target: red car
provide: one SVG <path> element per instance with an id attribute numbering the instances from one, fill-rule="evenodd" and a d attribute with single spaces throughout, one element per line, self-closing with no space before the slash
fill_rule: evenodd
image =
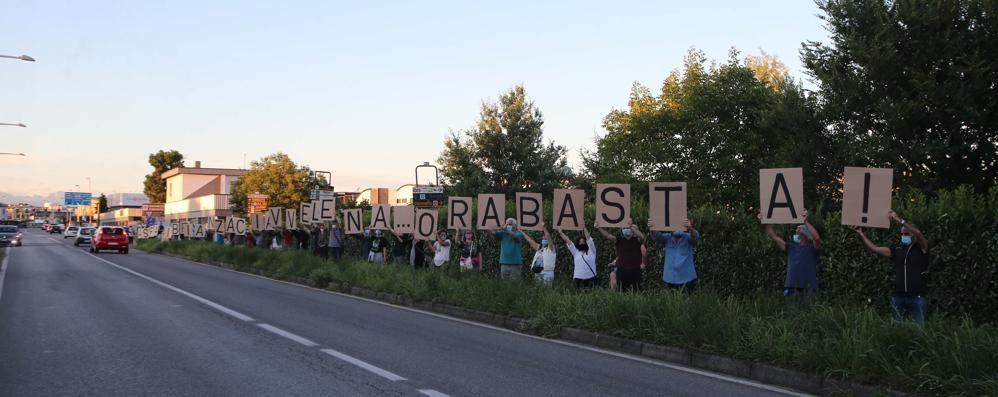
<path id="1" fill-rule="evenodd" d="M 129 247 L 129 242 L 127 233 L 123 227 L 107 226 L 102 226 L 95 231 L 91 239 L 90 246 L 90 252 L 96 253 L 102 250 L 112 249 L 116 250 L 120 253 L 127 254 Z"/>

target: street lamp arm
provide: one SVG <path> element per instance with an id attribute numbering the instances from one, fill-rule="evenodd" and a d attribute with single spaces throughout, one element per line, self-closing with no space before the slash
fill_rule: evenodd
<path id="1" fill-rule="evenodd" d="M 26 55 L 15 56 L 7 55 L 0 55 L 0 58 L 7 58 L 14 59 L 31 62 L 35 62 L 36 61 L 33 57 Z"/>
<path id="2" fill-rule="evenodd" d="M 25 124 L 21 123 L 0 123 L 0 125 L 11 126 L 13 126 L 25 128 L 26 126 Z"/>
<path id="3" fill-rule="evenodd" d="M 22 156 L 27 156 L 23 153 L 14 153 L 0 152 L 0 155 L 5 155 Z"/>

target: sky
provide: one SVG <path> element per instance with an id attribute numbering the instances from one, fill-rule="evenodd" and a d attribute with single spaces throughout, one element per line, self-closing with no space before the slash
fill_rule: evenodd
<path id="1" fill-rule="evenodd" d="M 61 191 L 81 189 L 99 193 L 141 192 L 149 153 L 173 148 L 184 154 L 188 167 L 200 159 L 203 167 L 242 168 L 251 161 L 276 152 L 286 152 L 296 163 L 331 172 L 334 186 L 341 191 L 370 187 L 393 187 L 412 182 L 414 166 L 438 159 L 447 133 L 473 127 L 483 100 L 494 100 L 502 92 L 520 83 L 544 115 L 545 138 L 569 148 L 569 163 L 578 166 L 579 152 L 603 132 L 601 119 L 614 108 L 625 108 L 632 83 L 639 82 L 655 90 L 670 71 L 680 68 L 686 52 L 694 47 L 723 62 L 732 47 L 747 55 L 764 51 L 777 55 L 806 86 L 810 84 L 798 58 L 802 41 L 828 41 L 813 1 L 515 1 L 494 2 L 442 1 L 411 2 L 267 1 L 30 1 L 7 2 L 0 18 L 0 55 L 32 55 L 34 63 L 0 58 L 0 123 L 25 123 L 27 128 L 0 126 L 0 152 L 26 153 L 22 156 L 0 156 L 0 202 L 56 200 Z"/>

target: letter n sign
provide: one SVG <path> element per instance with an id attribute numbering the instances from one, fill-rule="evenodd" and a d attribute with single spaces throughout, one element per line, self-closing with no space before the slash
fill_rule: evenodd
<path id="1" fill-rule="evenodd" d="M 804 202 L 803 197 L 803 180 L 801 168 L 780 168 L 776 169 L 760 169 L 760 211 L 763 224 L 784 224 L 801 223 L 803 219 Z"/>

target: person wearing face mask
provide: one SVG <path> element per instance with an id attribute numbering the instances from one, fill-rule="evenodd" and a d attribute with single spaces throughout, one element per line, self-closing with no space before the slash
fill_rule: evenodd
<path id="1" fill-rule="evenodd" d="M 892 294 L 890 298 L 893 317 L 899 320 L 909 315 L 915 322 L 921 323 L 925 321 L 927 310 L 927 284 L 929 257 L 929 247 L 927 239 L 917 226 L 900 218 L 892 209 L 889 213 L 890 218 L 900 224 L 900 234 L 899 245 L 890 247 L 875 246 L 858 226 L 852 228 L 860 237 L 866 250 L 892 261 L 894 273 L 894 285 Z"/>
<path id="2" fill-rule="evenodd" d="M 519 229 L 515 218 L 508 218 L 504 229 L 497 230 L 495 233 L 496 237 L 500 239 L 500 256 L 499 261 L 501 278 L 506 279 L 514 279 L 520 277 L 520 270 L 522 263 L 522 247 L 524 239 L 524 235 Z"/>
<path id="3" fill-rule="evenodd" d="M 338 220 L 333 220 L 331 223 L 328 235 L 328 249 L 329 257 L 334 260 L 338 260 L 342 257 L 343 247 L 345 240 L 345 234 L 339 226 Z"/>
<path id="4" fill-rule="evenodd" d="M 541 227 L 543 230 L 543 239 L 538 243 L 525 232 L 524 237 L 528 243 L 536 252 L 532 261 L 532 269 L 536 267 L 540 269 L 540 273 L 535 271 L 535 279 L 544 285 L 549 286 L 553 284 L 556 261 L 556 252 L 551 243 L 550 233 L 542 222 Z"/>
<path id="5" fill-rule="evenodd" d="M 668 289 L 680 289 L 690 291 L 695 289 L 697 277 L 695 267 L 693 251 L 700 238 L 700 234 L 692 225 L 689 220 L 684 220 L 683 225 L 684 230 L 680 230 L 669 232 L 655 232 L 654 237 L 655 241 L 662 245 L 664 261 L 663 279 Z"/>
<path id="6" fill-rule="evenodd" d="M 765 224 L 766 235 L 774 242 L 778 249 L 787 253 L 787 274 L 784 286 L 784 296 L 813 296 L 817 289 L 817 269 L 822 246 L 821 238 L 817 230 L 809 221 L 808 212 L 805 208 L 802 214 L 804 223 L 796 227 L 795 232 L 790 242 L 786 242 L 776 234 L 772 224 Z M 759 214 L 760 222 L 763 214 Z"/>
<path id="7" fill-rule="evenodd" d="M 479 272 L 481 269 L 482 258 L 473 230 L 463 230 L 459 229 L 457 235 L 462 236 L 458 247 L 459 249 L 459 264 L 462 271 L 469 270 Z"/>
<path id="8" fill-rule="evenodd" d="M 437 240 L 432 244 L 433 254 L 433 263 L 435 267 L 439 268 L 446 265 L 449 261 L 450 257 L 451 241 L 448 239 L 447 230 L 440 230 L 437 234 Z"/>
<path id="9" fill-rule="evenodd" d="M 602 228 L 597 227 L 601 234 L 608 240 L 614 243 L 616 254 L 616 276 L 617 282 L 622 290 L 640 290 L 642 279 L 642 272 L 645 268 L 645 264 L 643 260 L 642 247 L 645 235 L 629 220 L 625 223 L 630 226 L 621 229 L 622 237 L 619 238 L 611 234 Z"/>
<path id="10" fill-rule="evenodd" d="M 358 250 L 361 260 L 368 260 L 370 255 L 371 249 L 371 243 L 372 235 L 371 231 L 369 227 L 365 227 L 362 233 L 353 235 L 357 240 L 359 244 L 359 250 Z"/>
<path id="11" fill-rule="evenodd" d="M 370 251 L 368 259 L 369 262 L 379 264 L 385 264 L 385 259 L 388 254 L 387 239 L 383 238 L 383 230 L 374 230 L 372 233 L 373 237 L 370 238 Z"/>
<path id="12" fill-rule="evenodd" d="M 596 249 L 595 244 L 587 228 L 583 228 L 584 238 L 580 238 L 574 243 L 559 228 L 558 232 L 566 245 L 569 251 L 573 256 L 573 278 L 576 288 L 590 288 L 596 286 L 597 274 L 595 267 L 596 263 Z"/>

